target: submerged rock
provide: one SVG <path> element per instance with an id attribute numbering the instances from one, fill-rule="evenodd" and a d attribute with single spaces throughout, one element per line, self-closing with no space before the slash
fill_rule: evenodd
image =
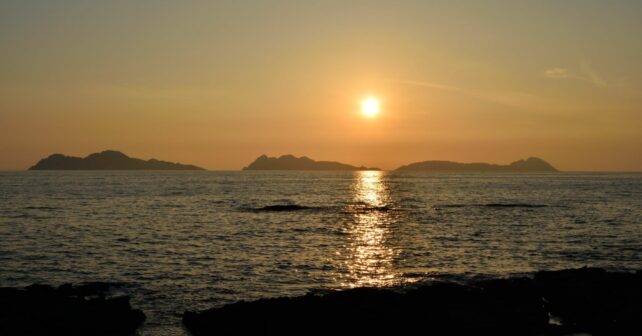
<path id="1" fill-rule="evenodd" d="M 638 335 L 642 331 L 638 321 L 642 321 L 640 273 L 611 273 L 597 269 L 580 269 L 552 272 L 539 272 L 532 278 L 516 278 L 479 281 L 468 285 L 439 282 L 404 291 L 376 288 L 360 288 L 334 292 L 321 296 L 310 294 L 298 297 L 265 299 L 252 302 L 241 302 L 199 312 L 184 312 L 183 324 L 194 336 L 207 335 L 257 334 L 266 335 L 337 334 L 344 335 L 423 334 L 436 335 L 451 334 L 532 335 L 559 335 L 582 332 L 598 335 L 622 334 L 626 330 Z M 562 319 L 562 325 L 550 324 L 551 315 Z"/>
<path id="2" fill-rule="evenodd" d="M 76 286 L 68 285 L 63 285 L 57 288 L 46 285 L 33 285 L 23 288 L 16 288 L 0 287 L 0 335 L 132 335 L 145 319 L 145 314 L 140 310 L 132 309 L 127 296 L 109 298 L 105 296 L 110 287 L 107 283 L 94 282 Z"/>
<path id="3" fill-rule="evenodd" d="M 275 212 L 292 211 L 307 210 L 312 209 L 312 207 L 293 204 L 288 204 L 284 205 L 271 205 L 258 208 L 255 209 L 255 211 L 262 212 Z"/>

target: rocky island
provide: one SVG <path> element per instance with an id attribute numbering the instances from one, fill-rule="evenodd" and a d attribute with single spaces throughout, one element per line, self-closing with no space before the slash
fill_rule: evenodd
<path id="1" fill-rule="evenodd" d="M 315 170 L 320 171 L 324 170 L 331 171 L 345 171 L 368 170 L 380 170 L 377 168 L 372 168 L 361 166 L 359 167 L 332 161 L 316 161 L 304 156 L 300 157 L 296 157 L 292 155 L 284 155 L 277 158 L 275 157 L 269 157 L 265 155 L 260 155 L 256 160 L 242 170 Z"/>
<path id="2" fill-rule="evenodd" d="M 203 170 L 205 169 L 192 165 L 187 165 L 154 159 L 146 160 L 131 158 L 119 151 L 107 150 L 99 153 L 94 153 L 89 155 L 84 158 L 70 156 L 66 156 L 62 154 L 54 154 L 44 159 L 42 159 L 35 165 L 29 168 L 29 170 Z"/>
<path id="3" fill-rule="evenodd" d="M 513 162 L 507 165 L 502 165 L 486 163 L 462 163 L 447 161 L 426 161 L 409 164 L 399 167 L 394 171 L 420 171 L 443 172 L 559 172 L 551 164 L 539 158 L 531 157 L 530 158 Z"/>

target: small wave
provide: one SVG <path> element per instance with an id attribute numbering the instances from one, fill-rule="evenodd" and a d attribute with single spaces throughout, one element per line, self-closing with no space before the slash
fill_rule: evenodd
<path id="1" fill-rule="evenodd" d="M 190 191 L 186 190 L 169 190 L 162 194 L 161 195 L 161 196 L 166 197 L 179 196 L 188 195 Z"/>
<path id="2" fill-rule="evenodd" d="M 59 209 L 54 207 L 40 206 L 27 206 L 23 208 L 25 209 L 32 210 L 59 210 Z"/>
<path id="3" fill-rule="evenodd" d="M 487 207 L 500 208 L 536 208 L 547 207 L 547 205 L 539 204 L 518 203 L 491 203 L 483 205 Z"/>
<path id="4" fill-rule="evenodd" d="M 178 204 L 169 203 L 165 204 L 157 204 L 156 207 L 159 208 L 185 208 L 186 206 L 182 204 Z"/>
<path id="5" fill-rule="evenodd" d="M 9 215 L 6 217 L 13 219 L 17 219 L 28 218 L 35 219 L 39 218 L 37 216 L 24 213 L 17 213 Z"/>
<path id="6" fill-rule="evenodd" d="M 389 205 L 380 205 L 382 206 L 373 205 L 363 202 L 355 202 L 347 206 L 347 213 L 353 213 L 376 212 L 385 212 L 392 211 L 397 209 Z"/>
<path id="7" fill-rule="evenodd" d="M 487 203 L 483 204 L 447 204 L 435 206 L 434 209 L 438 210 L 444 208 L 456 208 L 475 207 L 498 208 L 539 208 L 548 207 L 548 205 L 542 204 L 518 203 Z"/>
<path id="8" fill-rule="evenodd" d="M 69 294 L 75 296 L 87 299 L 100 297 L 107 298 L 126 296 L 130 295 L 130 291 L 131 287 L 136 287 L 124 282 L 112 282 L 90 281 L 73 284 L 71 283 L 66 283 L 59 286 L 58 290 Z"/>
<path id="9" fill-rule="evenodd" d="M 374 212 L 386 212 L 394 210 L 395 209 L 389 206 L 359 206 L 357 207 L 349 207 L 349 211 L 347 212 L 353 213 Z"/>

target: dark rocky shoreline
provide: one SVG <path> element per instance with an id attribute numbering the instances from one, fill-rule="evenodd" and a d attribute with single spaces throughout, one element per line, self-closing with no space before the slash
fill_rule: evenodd
<path id="1" fill-rule="evenodd" d="M 193 336 L 212 335 L 302 335 L 306 334 L 373 335 L 393 334 L 460 335 L 464 334 L 493 335 L 637 335 L 642 334 L 642 272 L 610 272 L 596 268 L 582 268 L 557 271 L 542 271 L 528 277 L 474 281 L 466 285 L 448 282 L 438 282 L 405 288 L 360 288 L 294 297 L 273 298 L 247 302 L 243 301 L 199 312 L 184 312 L 183 323 Z M 106 294 L 117 284 L 99 283 L 55 286 L 33 285 L 23 288 L 0 288 L 0 335 L 133 335 L 145 320 L 144 312 L 131 307 L 128 296 L 110 297 Z"/>
<path id="2" fill-rule="evenodd" d="M 133 335 L 146 319 L 145 314 L 140 310 L 132 308 L 129 302 L 130 298 L 126 296 L 110 297 L 105 296 L 115 284 L 95 282 L 76 285 L 65 284 L 58 287 L 37 284 L 22 288 L 0 287 L 0 335 L 97 335 L 101 336 L 114 335 Z"/>
<path id="3" fill-rule="evenodd" d="M 185 312 L 182 322 L 194 336 L 251 334 L 256 335 L 301 335 L 305 334 L 328 335 L 499 335 L 567 335 L 581 333 L 596 335 L 642 335 L 642 272 L 630 273 L 607 272 L 603 269 L 583 268 L 570 270 L 538 272 L 531 278 L 515 278 L 478 281 L 468 285 L 439 282 L 402 292 L 390 289 L 362 288 L 333 292 L 322 296 L 310 294 L 298 297 L 265 299 L 252 302 L 240 302 L 200 312 Z"/>

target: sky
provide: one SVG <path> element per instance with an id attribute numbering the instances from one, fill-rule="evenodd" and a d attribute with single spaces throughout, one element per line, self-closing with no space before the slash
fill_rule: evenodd
<path id="1" fill-rule="evenodd" d="M 52 153 L 82 156 L 107 149 L 119 150 L 131 156 L 194 164 L 210 169 L 237 170 L 264 154 L 272 156 L 287 154 L 389 169 L 423 160 L 507 163 L 532 156 L 541 157 L 563 171 L 642 171 L 642 1 L 602 1 L 580 0 L 552 1 L 248 1 L 67 1 L 0 0 L 0 170 L 25 169 Z M 369 95 L 379 99 L 382 111 L 374 118 L 365 118 L 359 111 L 359 103 Z"/>

